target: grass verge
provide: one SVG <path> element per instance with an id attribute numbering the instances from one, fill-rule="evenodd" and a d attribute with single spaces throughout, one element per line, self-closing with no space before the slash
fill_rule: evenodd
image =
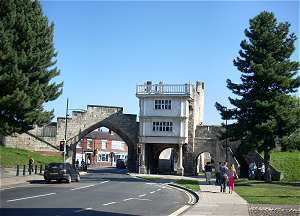
<path id="1" fill-rule="evenodd" d="M 271 155 L 271 163 L 274 168 L 282 172 L 284 176 L 283 181 L 289 181 L 287 182 L 296 181 L 300 181 L 300 171 L 299 167 L 300 161 L 300 151 L 295 151 L 297 152 L 272 152 Z"/>
<path id="2" fill-rule="evenodd" d="M 32 156 L 34 160 L 36 165 L 43 165 L 48 164 L 52 162 L 63 162 L 63 157 L 61 156 L 49 156 L 43 155 L 38 152 L 25 150 L 23 149 L 19 149 L 11 148 L 0 146 L 0 165 L 3 167 L 16 167 L 16 165 L 27 165 L 28 163 L 29 157 Z"/>
<path id="3" fill-rule="evenodd" d="M 239 195 L 245 199 L 250 203 L 255 204 L 271 204 L 294 205 L 300 205 L 300 186 L 295 186 L 291 184 L 278 182 L 267 183 L 262 181 L 252 181 L 245 179 L 241 179 L 236 181 L 235 186 L 235 190 Z"/>
<path id="4" fill-rule="evenodd" d="M 182 180 L 176 180 L 175 183 L 189 189 L 193 191 L 199 191 L 200 189 L 199 182 L 196 180 L 186 180 L 180 179 Z"/>

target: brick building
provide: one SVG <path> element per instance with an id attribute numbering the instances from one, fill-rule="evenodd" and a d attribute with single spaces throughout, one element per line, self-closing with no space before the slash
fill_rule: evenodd
<path id="1" fill-rule="evenodd" d="M 126 143 L 115 133 L 111 131 L 107 131 L 95 130 L 84 137 L 81 141 L 77 146 L 76 151 L 76 159 L 81 163 L 82 160 L 86 162 L 89 166 L 115 166 L 117 158 L 127 159 L 128 151 L 128 147 Z"/>

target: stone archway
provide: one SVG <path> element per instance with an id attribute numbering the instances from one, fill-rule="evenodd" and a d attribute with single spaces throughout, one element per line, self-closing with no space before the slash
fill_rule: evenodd
<path id="1" fill-rule="evenodd" d="M 119 107 L 93 106 L 89 105 L 87 112 L 79 113 L 73 113 L 72 119 L 68 119 L 69 124 L 73 125 L 70 130 L 68 126 L 68 136 L 72 138 L 67 139 L 67 143 L 70 147 L 70 155 L 73 164 L 75 161 L 75 157 L 76 147 L 79 141 L 85 136 L 96 129 L 101 127 L 105 127 L 113 131 L 119 135 L 124 141 L 128 146 L 128 170 L 135 172 L 137 168 L 136 164 L 137 158 L 138 127 L 138 124 L 136 120 L 136 115 L 127 114 L 123 114 L 123 109 Z M 61 128 L 64 128 L 64 122 L 60 122 L 60 127 L 60 131 L 64 131 Z"/>

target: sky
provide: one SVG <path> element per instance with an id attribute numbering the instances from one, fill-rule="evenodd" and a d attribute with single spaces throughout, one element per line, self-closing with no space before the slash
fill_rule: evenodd
<path id="1" fill-rule="evenodd" d="M 245 38 L 244 31 L 249 25 L 249 20 L 264 10 L 273 12 L 280 22 L 288 21 L 291 25 L 291 31 L 299 35 L 299 1 L 172 1 L 66 1 L 50 0 L 41 2 L 44 13 L 55 26 L 54 33 L 54 46 L 58 53 L 56 66 L 60 69 L 60 75 L 52 80 L 55 82 L 64 82 L 63 94 L 54 101 L 44 104 L 47 110 L 54 109 L 55 117 L 64 116 L 66 111 L 66 101 L 69 97 L 69 109 L 85 109 L 88 104 L 115 106 L 124 107 L 124 113 L 139 114 L 138 100 L 135 94 L 136 85 L 150 80 L 154 83 L 161 81 L 167 84 L 175 84 L 194 83 L 198 80 L 205 82 L 205 100 L 204 123 L 208 125 L 217 125 L 223 122 L 214 105 L 218 102 L 229 107 L 228 97 L 233 96 L 226 86 L 226 79 L 230 79 L 235 82 L 239 82 L 240 74 L 233 65 L 233 59 L 238 56 L 240 42 Z M 299 60 L 299 43 L 297 40 L 296 47 L 292 59 Z"/>

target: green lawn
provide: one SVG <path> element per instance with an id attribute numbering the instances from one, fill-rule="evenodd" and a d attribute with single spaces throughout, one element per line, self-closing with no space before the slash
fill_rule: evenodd
<path id="1" fill-rule="evenodd" d="M 271 157 L 271 163 L 274 168 L 280 171 L 284 174 L 284 178 L 283 181 L 300 181 L 300 168 L 299 170 L 300 162 L 300 151 L 295 151 L 297 152 L 272 152 Z"/>
<path id="2" fill-rule="evenodd" d="M 183 180 L 176 180 L 176 182 L 175 183 L 180 185 L 193 191 L 199 191 L 200 189 L 199 182 L 196 180 L 185 180 L 181 179 Z"/>
<path id="3" fill-rule="evenodd" d="M 63 157 L 61 156 L 48 156 L 42 155 L 38 152 L 30 151 L 21 149 L 9 148 L 1 146 L 0 147 L 0 165 L 3 167 L 16 167 L 16 165 L 27 165 L 28 163 L 29 157 L 32 156 L 35 162 L 35 164 L 40 165 L 40 164 L 44 165 L 53 162 L 63 162 Z"/>
<path id="4" fill-rule="evenodd" d="M 267 183 L 262 181 L 251 181 L 246 179 L 236 180 L 236 184 L 235 191 L 250 203 L 257 204 L 277 204 L 296 205 L 300 205 L 300 186 L 293 186 L 292 184 L 276 182 L 271 183 Z"/>

